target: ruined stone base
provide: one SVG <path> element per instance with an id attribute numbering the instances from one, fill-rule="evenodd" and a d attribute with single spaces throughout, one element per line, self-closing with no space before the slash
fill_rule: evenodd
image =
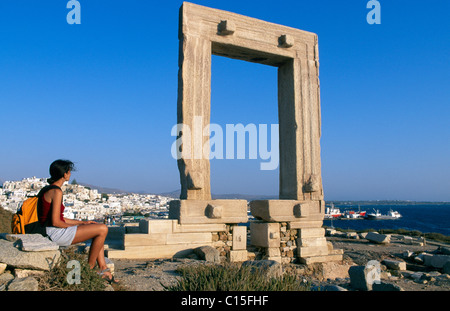
<path id="1" fill-rule="evenodd" d="M 251 214 L 258 219 L 250 224 L 250 228 L 251 244 L 258 247 L 265 249 L 265 253 L 262 258 L 274 260 L 283 263 L 298 262 L 306 264 L 333 261 L 342 261 L 342 250 L 334 250 L 332 245 L 326 241 L 324 227 L 322 229 L 324 213 L 323 209 L 324 201 L 267 200 L 250 201 Z"/>
<path id="2" fill-rule="evenodd" d="M 171 202 L 169 215 L 170 219 L 150 219 L 142 220 L 134 230 L 127 230 L 122 239 L 123 245 L 121 250 L 109 250 L 107 255 L 111 258 L 144 259 L 165 259 L 188 256 L 196 248 L 203 246 L 210 246 L 216 248 L 224 260 L 232 262 L 242 262 L 256 256 L 253 252 L 248 252 L 247 239 L 249 235 L 250 247 L 258 249 L 258 258 L 274 260 L 281 263 L 291 263 L 298 262 L 306 264 L 342 260 L 342 251 L 333 249 L 332 245 L 326 241 L 320 201 L 312 202 L 307 202 L 280 200 L 259 201 L 250 203 L 252 211 L 258 217 L 263 219 L 251 221 L 248 235 L 247 226 L 241 224 L 248 222 L 246 200 L 176 200 Z"/>
<path id="3" fill-rule="evenodd" d="M 141 220 L 138 228 L 131 233 L 124 234 L 122 250 L 108 250 L 108 258 L 147 259 L 167 259 L 175 257 L 183 257 L 189 255 L 196 248 L 203 246 L 211 246 L 218 250 L 221 257 L 225 260 L 235 262 L 247 260 L 247 227 L 238 224 L 248 222 L 247 209 L 247 204 L 245 200 L 175 200 L 170 202 L 169 219 L 151 219 Z"/>

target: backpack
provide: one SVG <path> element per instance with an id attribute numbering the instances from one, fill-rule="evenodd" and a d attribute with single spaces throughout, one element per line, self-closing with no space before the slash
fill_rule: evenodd
<path id="1" fill-rule="evenodd" d="M 11 229 L 13 234 L 23 234 L 38 233 L 44 236 L 47 236 L 45 226 L 40 223 L 38 217 L 38 211 L 40 199 L 46 191 L 56 188 L 61 189 L 57 186 L 51 186 L 47 186 L 42 189 L 37 196 L 29 197 L 22 203 L 17 212 L 13 215 L 11 223 Z"/>

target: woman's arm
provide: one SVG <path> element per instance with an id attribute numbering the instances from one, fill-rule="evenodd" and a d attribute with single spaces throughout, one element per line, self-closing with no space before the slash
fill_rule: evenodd
<path id="1" fill-rule="evenodd" d="M 63 196 L 62 191 L 58 190 L 54 190 L 53 196 L 52 199 L 52 216 L 51 214 L 53 226 L 61 228 L 64 228 L 72 226 L 82 225 L 89 224 L 96 224 L 96 222 L 92 221 L 82 221 L 70 219 L 63 217 L 64 221 L 61 220 L 60 216 L 62 200 Z"/>
<path id="2" fill-rule="evenodd" d="M 79 225 L 92 224 L 96 224 L 96 222 L 92 221 L 85 221 L 77 220 L 66 218 L 64 218 L 65 222 L 70 225 Z"/>

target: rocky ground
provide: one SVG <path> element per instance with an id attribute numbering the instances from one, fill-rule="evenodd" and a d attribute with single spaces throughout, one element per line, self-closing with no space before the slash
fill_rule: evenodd
<path id="1" fill-rule="evenodd" d="M 283 265 L 284 270 L 293 270 L 311 282 L 314 288 L 324 288 L 328 285 L 338 285 L 340 289 L 353 290 L 350 284 L 350 279 L 348 275 L 348 270 L 351 265 L 365 265 L 371 260 L 376 260 L 380 262 L 385 259 L 392 259 L 405 260 L 402 255 L 405 251 L 418 252 L 435 252 L 440 246 L 429 242 L 425 246 L 407 245 L 397 242 L 393 242 L 385 245 L 375 244 L 363 239 L 351 239 L 331 237 L 327 239 L 332 242 L 335 249 L 344 249 L 344 259 L 342 263 L 332 263 L 325 265 L 316 265 L 307 267 L 299 264 Z M 176 270 L 179 266 L 199 263 L 198 260 L 182 258 L 171 260 L 114 260 L 116 278 L 120 280 L 122 289 L 132 291 L 163 291 L 165 286 L 169 286 L 175 284 L 178 277 Z M 389 270 L 384 272 L 382 276 L 382 282 L 392 284 L 404 291 L 450 291 L 449 275 L 438 273 L 439 277 L 429 277 L 414 281 L 398 272 Z M 429 272 L 435 271 L 409 261 L 406 270 Z"/>

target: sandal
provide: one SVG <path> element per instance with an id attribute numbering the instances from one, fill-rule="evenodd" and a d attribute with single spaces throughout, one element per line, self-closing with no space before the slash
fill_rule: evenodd
<path id="1" fill-rule="evenodd" d="M 103 279 L 109 282 L 109 284 L 117 284 L 118 282 L 111 273 L 109 268 L 107 268 L 98 273 L 101 277 Z M 109 273 L 110 276 L 108 276 L 105 272 Z"/>

